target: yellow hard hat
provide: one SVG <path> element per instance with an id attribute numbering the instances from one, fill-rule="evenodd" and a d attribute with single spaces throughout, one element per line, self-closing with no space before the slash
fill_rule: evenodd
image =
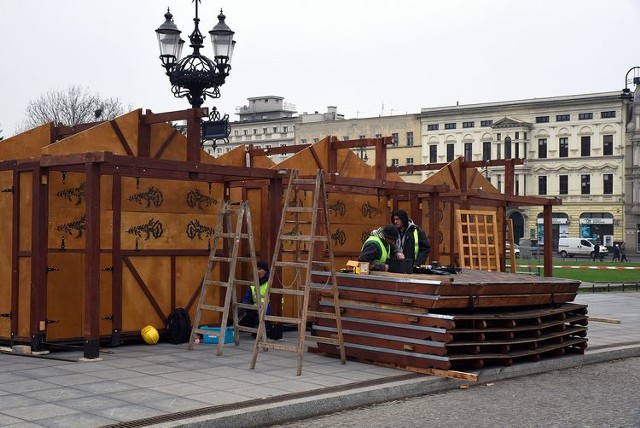
<path id="1" fill-rule="evenodd" d="M 159 339 L 159 334 L 155 327 L 148 325 L 141 329 L 141 335 L 144 342 L 150 345 L 153 345 L 158 343 Z"/>

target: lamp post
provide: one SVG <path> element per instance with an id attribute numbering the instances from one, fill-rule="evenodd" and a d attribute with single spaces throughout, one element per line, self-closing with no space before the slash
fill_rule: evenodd
<path id="1" fill-rule="evenodd" d="M 231 69 L 230 63 L 236 43 L 233 39 L 234 33 L 225 22 L 225 15 L 220 11 L 218 22 L 209 33 L 213 49 L 213 60 L 200 53 L 203 46 L 204 37 L 199 29 L 198 5 L 201 0 L 194 0 L 195 5 L 194 30 L 189 36 L 190 46 L 193 50 L 191 54 L 182 58 L 182 51 L 185 43 L 169 9 L 164 15 L 165 20 L 156 31 L 160 52 L 160 59 L 172 86 L 172 91 L 175 97 L 180 98 L 186 97 L 192 108 L 187 121 L 187 160 L 199 162 L 200 158 L 200 148 L 203 138 L 215 141 L 228 138 L 230 129 L 227 114 L 221 119 L 218 111 L 214 106 L 207 121 L 201 122 L 202 112 L 199 110 L 207 97 L 220 98 L 220 89 Z"/>
<path id="2" fill-rule="evenodd" d="M 175 97 L 186 97 L 193 108 L 199 108 L 207 97 L 216 98 L 220 97 L 219 87 L 225 83 L 225 79 L 229 74 L 231 68 L 230 64 L 235 44 L 233 37 L 234 33 L 225 22 L 225 16 L 221 11 L 218 17 L 219 21 L 210 32 L 214 55 L 213 61 L 199 52 L 203 45 L 204 37 L 199 29 L 198 4 L 201 0 L 195 0 L 195 8 L 194 29 L 189 38 L 193 51 L 190 55 L 180 58 L 185 41 L 180 36 L 181 32 L 173 21 L 173 17 L 168 8 L 165 16 L 165 20 L 156 31 L 160 50 L 160 59 L 172 86 L 172 91 Z"/>

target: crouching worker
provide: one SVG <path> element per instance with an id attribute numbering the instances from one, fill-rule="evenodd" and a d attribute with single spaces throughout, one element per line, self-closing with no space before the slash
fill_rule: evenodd
<path id="1" fill-rule="evenodd" d="M 402 260 L 405 258 L 400 248 L 396 243 L 399 235 L 398 229 L 393 225 L 389 225 L 379 228 L 371 232 L 371 236 L 366 240 L 361 250 L 361 254 L 357 260 L 370 263 L 370 270 L 377 271 L 388 271 L 389 267 L 386 263 L 388 259 L 397 259 Z"/>
<path id="2" fill-rule="evenodd" d="M 262 260 L 257 262 L 257 271 L 260 285 L 259 291 L 261 298 L 261 304 L 264 304 L 266 295 L 269 276 L 270 272 L 269 267 L 266 261 Z M 256 310 L 240 309 L 238 324 L 246 327 L 257 328 L 259 324 L 259 314 L 256 307 Z M 242 300 L 242 303 L 257 306 L 257 292 L 255 284 L 252 284 L 247 291 Z M 268 322 L 265 323 L 267 336 L 271 338 L 271 324 Z M 266 310 L 266 315 L 271 315 L 271 308 L 269 303 Z"/>

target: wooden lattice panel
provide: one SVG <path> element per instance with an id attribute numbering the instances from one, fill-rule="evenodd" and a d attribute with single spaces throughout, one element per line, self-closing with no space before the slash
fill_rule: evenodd
<path id="1" fill-rule="evenodd" d="M 495 211 L 469 210 L 461 210 L 459 209 L 455 211 L 457 227 L 458 246 L 460 255 L 460 267 L 465 268 L 493 271 L 499 271 L 500 261 L 498 241 L 499 236 Z"/>

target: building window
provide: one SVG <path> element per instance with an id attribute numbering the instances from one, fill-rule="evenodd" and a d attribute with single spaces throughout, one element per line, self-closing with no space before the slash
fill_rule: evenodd
<path id="1" fill-rule="evenodd" d="M 463 128 L 473 128 L 475 126 L 475 122 L 471 121 L 467 121 L 469 122 L 463 122 Z"/>
<path id="2" fill-rule="evenodd" d="M 454 145 L 453 143 L 449 143 L 446 147 L 446 158 L 447 162 L 450 162 L 454 160 Z"/>
<path id="3" fill-rule="evenodd" d="M 493 124 L 493 120 L 482 120 L 481 122 L 481 126 L 484 127 L 489 127 Z"/>
<path id="4" fill-rule="evenodd" d="M 359 135 L 359 139 L 365 139 L 366 138 L 365 135 Z"/>
<path id="5" fill-rule="evenodd" d="M 514 135 L 515 140 L 519 140 L 519 132 L 515 132 L 515 137 Z"/>
<path id="6" fill-rule="evenodd" d="M 581 175 L 581 194 L 584 195 L 589 195 L 590 193 L 590 175 L 588 174 L 585 174 Z"/>
<path id="7" fill-rule="evenodd" d="M 268 132 L 268 128 L 264 127 L 266 128 L 262 128 L 262 132 L 263 134 L 267 134 Z"/>
<path id="8" fill-rule="evenodd" d="M 307 144 L 307 139 L 301 139 L 301 144 Z"/>
<path id="9" fill-rule="evenodd" d="M 239 130 L 235 129 L 237 130 L 234 130 L 234 136 L 239 136 Z"/>
<path id="10" fill-rule="evenodd" d="M 604 111 L 602 112 L 601 113 L 601 118 L 615 118 L 616 116 L 616 112 L 614 111 Z"/>
<path id="11" fill-rule="evenodd" d="M 394 147 L 398 147 L 399 145 L 399 134 L 397 133 L 392 133 L 392 146 Z"/>
<path id="12" fill-rule="evenodd" d="M 472 161 L 472 143 L 464 143 L 464 158 L 468 161 Z"/>
<path id="13" fill-rule="evenodd" d="M 396 158 L 392 159 L 391 160 L 391 166 L 396 167 L 399 165 L 399 160 Z"/>
<path id="14" fill-rule="evenodd" d="M 432 163 L 437 163 L 437 151 L 438 145 L 436 144 L 431 144 L 433 145 L 429 145 L 429 162 Z"/>
<path id="15" fill-rule="evenodd" d="M 511 137 L 509 137 L 507 136 L 504 141 L 505 155 L 505 159 L 511 159 L 512 157 L 512 142 Z"/>
<path id="16" fill-rule="evenodd" d="M 613 155 L 613 135 L 604 135 L 603 138 L 603 155 L 608 156 Z"/>
<path id="17" fill-rule="evenodd" d="M 382 138 L 382 134 L 375 134 L 375 138 Z"/>
<path id="18" fill-rule="evenodd" d="M 538 194 L 541 195 L 547 195 L 547 176 L 539 176 L 538 179 Z"/>
<path id="19" fill-rule="evenodd" d="M 581 139 L 581 155 L 582 157 L 586 157 L 590 156 L 591 152 L 590 143 L 590 136 L 582 136 Z"/>
<path id="20" fill-rule="evenodd" d="M 501 141 L 502 137 L 501 138 L 501 133 L 497 133 L 496 135 L 496 139 L 497 141 Z"/>
<path id="21" fill-rule="evenodd" d="M 579 120 L 588 120 L 593 119 L 593 113 L 579 113 Z"/>
<path id="22" fill-rule="evenodd" d="M 408 132 L 406 133 L 407 145 L 408 147 L 412 147 L 414 144 L 413 132 Z"/>
<path id="23" fill-rule="evenodd" d="M 258 129 L 254 128 L 253 130 L 253 134 L 256 135 L 258 134 Z"/>
<path id="24" fill-rule="evenodd" d="M 288 133 L 288 126 L 283 126 L 283 131 L 281 132 L 285 133 Z"/>
<path id="25" fill-rule="evenodd" d="M 444 128 L 447 130 L 456 129 L 456 123 L 445 123 Z"/>
<path id="26" fill-rule="evenodd" d="M 568 175 L 560 175 L 559 178 L 559 194 L 562 195 L 567 195 L 568 193 Z"/>
<path id="27" fill-rule="evenodd" d="M 409 166 L 413 165 L 413 158 L 406 158 L 406 165 Z M 406 172 L 409 174 L 413 174 L 413 172 L 411 171 Z"/>
<path id="28" fill-rule="evenodd" d="M 246 137 L 247 136 L 249 132 L 247 131 L 249 130 L 245 129 L 244 128 L 243 133 Z"/>
<path id="29" fill-rule="evenodd" d="M 427 130 L 430 131 L 435 131 L 439 129 L 439 124 L 428 124 L 427 126 Z"/>
<path id="30" fill-rule="evenodd" d="M 536 117 L 536 123 L 548 123 L 549 121 L 549 116 L 540 116 Z"/>
<path id="31" fill-rule="evenodd" d="M 319 140 L 319 138 L 314 138 L 313 141 L 315 143 L 317 143 Z"/>
<path id="32" fill-rule="evenodd" d="M 272 147 L 271 144 L 266 144 L 265 147 L 266 149 L 270 149 Z"/>
<path id="33" fill-rule="evenodd" d="M 559 156 L 560 158 L 564 158 L 568 157 L 569 149 L 568 137 L 562 137 L 560 138 L 559 139 Z"/>
<path id="34" fill-rule="evenodd" d="M 606 194 L 613 194 L 613 174 L 603 174 L 603 193 Z"/>
<path id="35" fill-rule="evenodd" d="M 348 141 L 349 140 L 349 136 L 343 136 L 343 141 Z"/>
<path id="36" fill-rule="evenodd" d="M 569 121 L 570 119 L 570 114 L 565 114 L 561 115 L 556 115 L 556 122 Z"/>
<path id="37" fill-rule="evenodd" d="M 483 161 L 487 161 L 491 160 L 491 143 L 490 141 L 486 141 L 484 142 L 483 143 Z"/>
<path id="38" fill-rule="evenodd" d="M 273 127 L 272 129 L 273 133 L 277 133 L 278 131 L 278 127 Z"/>
<path id="39" fill-rule="evenodd" d="M 547 139 L 539 139 L 538 142 L 538 158 L 542 159 L 547 158 Z"/>

